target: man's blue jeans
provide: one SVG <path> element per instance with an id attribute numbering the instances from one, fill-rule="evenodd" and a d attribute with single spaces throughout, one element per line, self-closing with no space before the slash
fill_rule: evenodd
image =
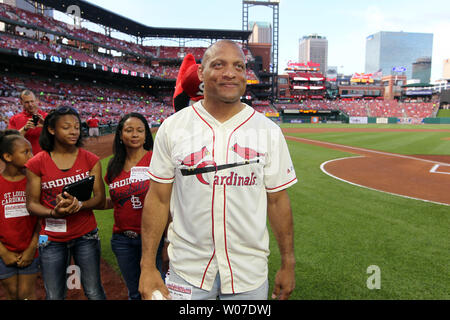
<path id="1" fill-rule="evenodd" d="M 86 297 L 91 300 L 105 300 L 106 296 L 101 282 L 100 269 L 100 259 L 101 247 L 97 228 L 81 237 L 65 242 L 48 241 L 39 245 L 39 251 L 42 273 L 47 300 L 61 300 L 65 298 L 67 290 L 67 281 L 68 273 L 67 271 L 72 255 L 76 266 L 80 267 L 80 278 Z"/>
<path id="2" fill-rule="evenodd" d="M 140 300 L 141 296 L 138 290 L 139 286 L 140 270 L 140 264 L 142 247 L 141 236 L 139 236 L 133 239 L 119 233 L 112 234 L 111 243 L 111 247 L 116 257 L 120 270 L 128 289 L 128 296 L 130 300 Z M 157 267 L 161 274 L 162 279 L 166 278 L 162 271 L 162 250 L 164 243 L 163 239 L 162 239 L 158 248 L 156 263 Z"/>

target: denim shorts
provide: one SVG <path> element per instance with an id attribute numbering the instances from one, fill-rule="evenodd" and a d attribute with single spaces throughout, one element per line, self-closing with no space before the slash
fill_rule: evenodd
<path id="1" fill-rule="evenodd" d="M 34 274 L 39 272 L 39 257 L 36 257 L 31 264 L 26 267 L 22 268 L 21 268 L 17 266 L 6 266 L 1 258 L 0 259 L 0 280 L 8 279 L 9 278 L 16 275 L 23 275 Z"/>

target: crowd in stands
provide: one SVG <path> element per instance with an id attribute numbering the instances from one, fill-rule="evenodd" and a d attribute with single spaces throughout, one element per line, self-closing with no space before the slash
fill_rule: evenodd
<path id="1" fill-rule="evenodd" d="M 26 88 L 31 90 L 35 93 L 39 100 L 40 106 L 45 112 L 61 105 L 71 105 L 78 110 L 82 119 L 85 120 L 93 114 L 101 118 L 100 124 L 116 124 L 122 115 L 131 112 L 138 112 L 144 115 L 150 125 L 157 125 L 173 113 L 172 102 L 171 96 L 156 97 L 144 92 L 114 88 L 108 88 L 83 84 L 75 84 L 48 80 L 28 79 L 2 76 L 0 83 L 0 113 L 3 117 L 3 122 L 5 122 L 13 115 L 21 112 L 22 108 L 19 102 L 19 93 Z"/>
<path id="2" fill-rule="evenodd" d="M 191 53 L 197 60 L 201 59 L 206 48 L 198 47 L 194 47 L 146 46 L 131 42 L 114 38 L 85 28 L 78 28 L 55 19 L 7 5 L 2 3 L 0 6 L 0 16 L 8 19 L 18 21 L 33 26 L 38 26 L 51 32 L 64 35 L 71 39 L 78 39 L 87 42 L 89 45 L 79 42 L 78 49 L 71 46 L 67 46 L 56 40 L 58 36 L 53 35 L 54 40 L 50 40 L 49 38 L 33 39 L 22 37 L 16 37 L 2 33 L 0 36 L 0 47 L 7 48 L 24 49 L 31 52 L 39 52 L 49 55 L 55 55 L 95 64 L 104 65 L 109 67 L 150 74 L 150 75 L 167 79 L 175 79 L 178 71 L 178 67 L 173 65 L 160 65 L 162 64 L 147 65 L 129 62 L 119 57 L 115 57 L 102 55 L 94 51 L 93 46 L 102 47 L 107 47 L 107 49 L 113 49 L 126 55 L 145 57 L 160 60 L 171 60 L 176 59 L 181 61 L 186 54 Z M 247 75 L 249 80 L 258 80 L 253 70 L 248 70 Z M 244 51 L 248 59 L 253 59 L 250 52 L 246 49 Z M 84 52 L 83 49 L 91 48 L 88 52 Z"/>
<path id="3" fill-rule="evenodd" d="M 129 62 L 124 60 L 119 57 L 110 57 L 94 53 L 87 53 L 78 49 L 59 44 L 51 43 L 43 43 L 33 39 L 10 35 L 11 34 L 0 33 L 0 48 L 21 49 L 31 52 L 38 52 L 46 55 L 74 59 L 78 61 L 83 61 L 88 63 L 107 66 L 111 68 L 126 69 L 126 70 L 149 74 L 155 77 L 167 79 L 176 79 L 179 67 L 176 65 L 167 65 L 158 63 L 151 65 L 147 65 Z M 257 79 L 256 76 L 252 70 L 247 70 L 247 75 L 248 79 L 253 80 Z M 204 52 L 204 48 L 196 48 L 198 52 Z M 180 50 L 179 46 L 173 49 Z"/>
<path id="4" fill-rule="evenodd" d="M 276 113 L 277 111 L 271 104 L 269 101 L 259 100 L 254 100 L 252 103 L 252 107 L 257 111 L 264 114 L 267 113 Z"/>
<path id="5" fill-rule="evenodd" d="M 78 109 L 83 120 L 87 119 L 91 114 L 98 115 L 101 119 L 100 123 L 104 125 L 117 123 L 122 115 L 134 111 L 143 114 L 151 125 L 157 125 L 173 113 L 171 91 L 160 97 L 153 96 L 143 91 L 98 86 L 85 83 L 68 82 L 39 78 L 23 78 L 3 75 L 0 79 L 0 129 L 11 116 L 22 111 L 18 97 L 20 91 L 26 88 L 35 92 L 44 111 L 48 111 L 56 107 L 69 104 Z M 344 99 L 330 100 L 319 100 L 309 99 L 299 103 L 277 103 L 273 105 L 267 100 L 253 100 L 252 105 L 256 111 L 263 113 L 275 113 L 284 109 L 340 110 L 351 116 L 356 116 L 414 118 L 423 118 L 432 116 L 435 104 L 431 102 L 399 102 L 395 100 L 358 100 L 348 101 Z"/>
<path id="6" fill-rule="evenodd" d="M 38 26 L 55 34 L 65 35 L 69 39 L 77 39 L 86 41 L 87 47 L 78 42 L 78 47 L 56 41 L 58 36 L 54 35 L 54 40 L 32 38 L 16 34 L 0 33 L 0 48 L 19 49 L 67 58 L 94 64 L 144 73 L 164 79 L 176 79 L 181 61 L 186 54 L 191 53 L 199 61 L 207 48 L 196 47 L 146 46 L 131 42 L 114 38 L 85 28 L 78 28 L 58 20 L 0 3 L 0 16 L 32 26 Z M 100 88 L 84 85 L 63 83 L 53 83 L 48 81 L 28 79 L 24 80 L 5 77 L 0 85 L 0 105 L 3 115 L 8 111 L 17 112 L 18 103 L 16 95 L 19 88 L 28 88 L 38 93 L 44 109 L 54 107 L 68 101 L 79 108 L 82 116 L 90 114 L 96 110 L 105 110 L 102 114 L 102 123 L 115 122 L 125 112 L 139 110 L 147 116 L 150 123 L 157 123 L 169 115 L 172 111 L 170 97 L 157 98 L 138 92 L 123 91 L 115 89 Z M 331 100 L 321 100 L 305 99 L 302 103 L 290 104 L 277 104 L 273 106 L 267 101 L 254 101 L 253 106 L 258 112 L 271 113 L 286 108 L 303 109 L 340 110 L 351 116 L 392 117 L 415 117 L 420 118 L 432 116 L 434 103 L 418 102 L 405 102 L 377 100 L 361 100 L 347 101 L 343 99 Z M 125 57 L 108 55 L 96 52 L 94 48 L 103 46 L 123 53 Z M 126 54 L 151 58 L 151 63 L 130 62 L 125 59 Z M 247 79 L 258 80 L 253 70 L 247 70 Z M 249 61 L 253 59 L 250 52 L 244 48 L 244 53 Z M 307 77 L 315 77 L 319 78 L 320 74 L 309 73 Z M 8 110 L 4 111 L 6 105 Z"/>
<path id="7" fill-rule="evenodd" d="M 178 71 L 178 66 L 171 66 L 163 65 L 154 67 L 141 64 L 133 63 L 128 62 L 118 57 L 114 58 L 100 55 L 101 54 L 89 53 L 89 54 L 71 47 L 53 43 L 45 44 L 39 41 L 32 39 L 9 35 L 10 34 L 0 33 L 0 47 L 4 48 L 19 49 L 27 50 L 29 52 L 39 52 L 48 55 L 59 56 L 57 57 L 74 59 L 78 61 L 83 61 L 88 63 L 107 66 L 111 68 L 116 68 L 150 74 L 153 76 L 168 79 L 175 79 Z"/>
<path id="8" fill-rule="evenodd" d="M 146 52 L 142 47 L 134 43 L 117 39 L 103 35 L 103 34 L 84 28 L 78 28 L 53 18 L 34 13 L 15 7 L 4 4 L 0 4 L 0 16 L 34 26 L 38 26 L 42 28 L 56 33 L 69 35 L 79 39 L 116 48 L 119 50 L 124 52 L 135 53 L 145 56 Z"/>
<path id="9" fill-rule="evenodd" d="M 0 6 L 0 16 L 12 20 L 18 21 L 22 23 L 39 26 L 45 29 L 60 33 L 64 33 L 68 31 L 60 22 L 54 19 L 38 14 L 12 6 L 2 3 Z"/>
<path id="10" fill-rule="evenodd" d="M 396 100 L 362 100 L 364 99 L 350 100 L 341 99 L 333 100 L 314 100 L 308 99 L 299 104 L 279 103 L 275 104 L 276 109 L 280 110 L 284 109 L 327 110 L 340 110 L 351 116 L 384 117 L 392 117 L 405 118 L 409 117 L 414 118 L 422 118 L 431 117 L 435 108 L 435 104 L 431 102 L 400 102 Z"/>

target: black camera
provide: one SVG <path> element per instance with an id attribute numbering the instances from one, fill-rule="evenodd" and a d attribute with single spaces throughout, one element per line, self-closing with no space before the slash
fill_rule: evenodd
<path id="1" fill-rule="evenodd" d="M 37 125 L 40 119 L 40 118 L 37 114 L 33 114 L 32 119 L 33 122 L 35 126 Z"/>

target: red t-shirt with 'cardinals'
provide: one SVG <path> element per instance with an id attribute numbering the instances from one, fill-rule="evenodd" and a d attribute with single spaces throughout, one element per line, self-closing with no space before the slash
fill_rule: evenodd
<path id="1" fill-rule="evenodd" d="M 79 148 L 77 158 L 73 166 L 69 170 L 65 171 L 58 168 L 47 151 L 42 151 L 27 162 L 26 167 L 41 178 L 41 196 L 40 203 L 44 206 L 52 210 L 56 205 L 56 196 L 61 193 L 64 186 L 87 177 L 92 169 L 99 160 L 98 156 L 82 148 Z M 42 219 L 42 226 L 40 234 L 47 235 L 50 241 L 63 242 L 71 240 L 80 237 L 93 230 L 97 227 L 96 220 L 92 210 L 82 210 L 74 214 L 63 218 L 54 219 L 50 218 Z"/>
<path id="2" fill-rule="evenodd" d="M 10 251 L 20 253 L 29 247 L 38 219 L 36 216 L 30 216 L 26 208 L 26 196 L 25 192 L 26 186 L 26 178 L 15 182 L 6 180 L 1 174 L 0 177 L 0 197 L 1 201 L 0 210 L 0 242 Z M 35 257 L 37 257 L 37 249 Z"/>
<path id="3" fill-rule="evenodd" d="M 114 220 L 113 233 L 121 233 L 129 230 L 141 234 L 141 220 L 144 201 L 149 187 L 150 176 L 147 174 L 152 155 L 152 151 L 148 151 L 142 158 L 129 172 L 123 170 L 113 181 L 109 182 L 105 175 L 105 181 L 108 185 L 111 199 L 114 205 Z"/>

